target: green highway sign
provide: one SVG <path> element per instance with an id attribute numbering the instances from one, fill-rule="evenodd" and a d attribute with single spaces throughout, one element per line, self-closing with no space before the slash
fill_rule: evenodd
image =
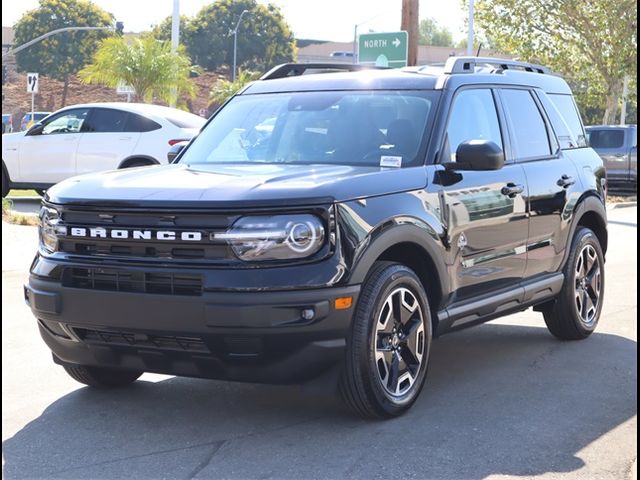
<path id="1" fill-rule="evenodd" d="M 408 52 L 408 34 L 405 30 L 398 32 L 373 33 L 361 34 L 359 37 L 359 43 L 358 60 L 360 64 L 399 68 L 407 66 Z"/>

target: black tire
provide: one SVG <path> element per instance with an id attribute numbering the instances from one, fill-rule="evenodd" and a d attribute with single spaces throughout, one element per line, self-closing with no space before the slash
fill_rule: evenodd
<path id="1" fill-rule="evenodd" d="M 4 198 L 7 196 L 10 189 L 9 181 L 8 176 L 6 173 L 4 166 L 2 168 L 2 198 Z"/>
<path id="2" fill-rule="evenodd" d="M 591 335 L 597 326 L 602 309 L 605 283 L 604 266 L 604 257 L 600 243 L 592 230 L 580 226 L 575 233 L 571 247 L 571 251 L 563 271 L 565 278 L 562 289 L 551 309 L 544 313 L 544 320 L 550 332 L 556 337 L 562 340 L 579 340 L 584 339 Z M 592 253 L 597 261 L 590 268 L 585 256 L 591 257 Z M 586 272 L 585 281 L 582 276 L 578 271 L 582 271 L 583 266 Z M 589 276 L 589 269 L 593 269 L 591 278 Z M 598 268 L 597 273 L 594 266 Z"/>
<path id="3" fill-rule="evenodd" d="M 344 402 L 355 413 L 365 418 L 389 418 L 401 415 L 409 409 L 417 399 L 425 381 L 431 347 L 432 325 L 428 300 L 421 282 L 414 272 L 404 265 L 386 262 L 378 262 L 374 266 L 363 286 L 353 319 L 339 382 L 339 391 Z M 395 326 L 392 333 L 387 333 L 387 327 L 402 325 L 397 319 L 409 312 L 405 325 L 413 325 L 410 329 L 397 334 Z M 411 303 L 410 307 L 417 305 L 412 312 L 404 306 L 407 295 Z M 415 339 L 414 350 L 410 349 L 409 334 Z M 400 295 L 399 314 L 395 309 L 397 298 L 393 295 Z M 405 354 L 411 360 L 417 360 L 417 365 L 406 360 Z M 400 371 L 399 364 L 408 367 L 404 372 Z M 396 379 L 406 377 L 402 384 L 392 379 Z M 403 337 L 405 343 L 399 343 L 398 336 Z M 394 366 L 387 362 L 386 358 L 392 359 Z M 396 395 L 390 392 L 389 388 L 395 388 Z M 421 356 L 414 353 L 421 349 Z M 381 324 L 384 315 L 387 319 Z"/>
<path id="4" fill-rule="evenodd" d="M 134 382 L 141 376 L 143 372 L 139 371 L 124 370 L 99 367 L 95 367 L 76 365 L 65 365 L 64 369 L 73 379 L 88 386 L 102 388 L 112 388 L 125 386 Z"/>

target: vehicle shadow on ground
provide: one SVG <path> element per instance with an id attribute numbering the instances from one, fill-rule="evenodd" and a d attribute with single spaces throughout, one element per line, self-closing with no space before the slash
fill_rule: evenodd
<path id="1" fill-rule="evenodd" d="M 388 476 L 426 478 L 477 479 L 493 474 L 536 475 L 548 472 L 568 472 L 582 468 L 581 449 L 637 414 L 636 374 L 637 345 L 633 340 L 606 334 L 594 334 L 587 342 L 558 342 L 542 328 L 489 324 L 440 338 L 434 343 L 428 382 L 418 402 L 406 416 L 390 421 L 365 421 L 352 417 L 333 396 L 330 376 L 305 386 L 266 386 L 177 378 L 156 382 L 138 382 L 131 387 L 110 392 L 81 388 L 58 400 L 3 445 L 5 478 L 194 478 L 383 478 Z"/>

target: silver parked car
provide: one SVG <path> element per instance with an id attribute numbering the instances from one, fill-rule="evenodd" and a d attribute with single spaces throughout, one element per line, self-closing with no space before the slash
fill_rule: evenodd
<path id="1" fill-rule="evenodd" d="M 628 125 L 624 126 L 591 126 L 586 128 L 590 145 L 603 159 L 607 173 L 609 187 L 611 191 L 637 191 L 637 125 Z"/>

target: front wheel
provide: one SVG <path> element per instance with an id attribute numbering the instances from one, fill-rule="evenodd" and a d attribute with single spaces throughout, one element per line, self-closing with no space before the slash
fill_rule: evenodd
<path id="1" fill-rule="evenodd" d="M 598 323 L 602 309 L 605 277 L 604 272 L 604 256 L 599 241 L 592 230 L 582 227 L 577 230 L 574 237 L 569 257 L 564 270 L 565 281 L 562 289 L 551 310 L 544 313 L 545 322 L 550 332 L 559 339 L 566 340 L 578 340 L 586 338 L 592 334 Z"/>
<path id="2" fill-rule="evenodd" d="M 367 418 L 388 418 L 400 415 L 408 410 L 416 400 L 425 381 L 432 337 L 432 327 L 428 300 L 420 280 L 412 270 L 403 265 L 379 261 L 374 267 L 363 287 L 353 319 L 340 379 L 339 390 L 345 402 L 355 413 Z"/>
<path id="3" fill-rule="evenodd" d="M 75 380 L 86 385 L 94 387 L 106 388 L 121 387 L 134 382 L 141 376 L 143 372 L 139 371 L 115 369 L 110 368 L 75 365 L 64 365 L 65 372 Z"/>

